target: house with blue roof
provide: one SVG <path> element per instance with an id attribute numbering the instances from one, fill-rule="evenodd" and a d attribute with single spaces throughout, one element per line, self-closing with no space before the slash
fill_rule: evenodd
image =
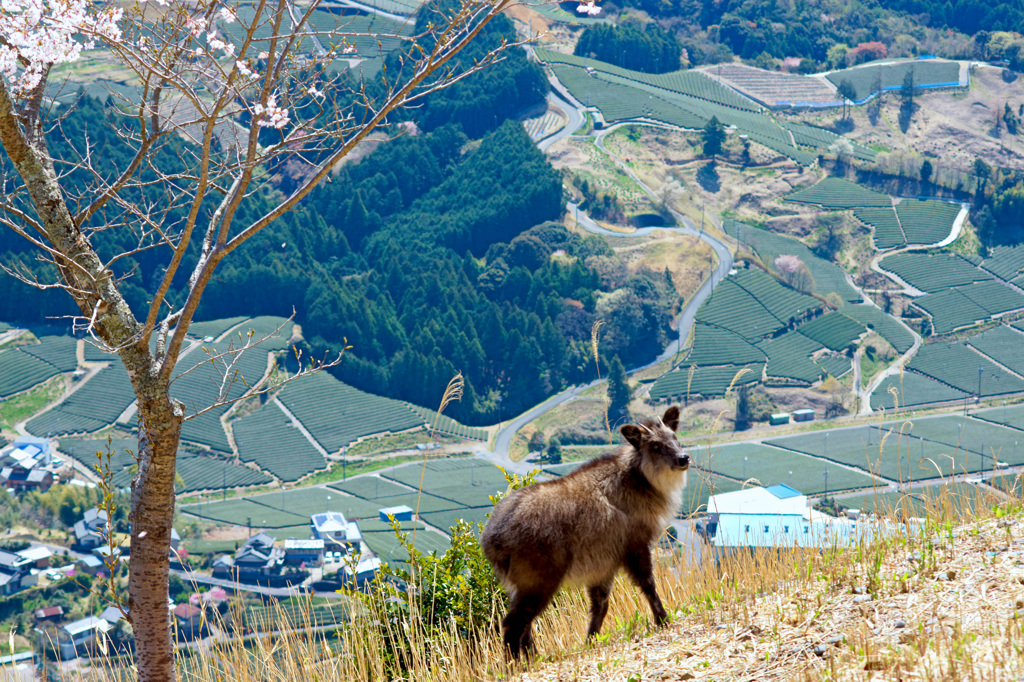
<path id="1" fill-rule="evenodd" d="M 752 487 L 711 496 L 707 504 L 708 515 L 697 523 L 697 531 L 711 548 L 716 559 L 738 550 L 803 548 L 814 549 L 836 546 L 854 546 L 861 541 L 869 541 L 880 534 L 898 531 L 892 524 L 849 518 L 836 518 L 813 509 L 806 495 L 787 485 L 782 484 L 768 487 Z"/>

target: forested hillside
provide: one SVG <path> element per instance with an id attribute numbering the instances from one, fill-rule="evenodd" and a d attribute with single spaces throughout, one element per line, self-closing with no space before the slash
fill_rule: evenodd
<path id="1" fill-rule="evenodd" d="M 541 71 L 516 47 L 499 63 L 428 99 L 424 105 L 401 114 L 415 124 L 411 133 L 383 145 L 358 163 L 346 165 L 301 205 L 255 237 L 222 265 L 197 314 L 198 320 L 244 315 L 290 315 L 294 310 L 312 352 L 353 346 L 335 374 L 357 388 L 433 407 L 456 370 L 466 375 L 466 396 L 451 414 L 466 423 L 484 423 L 527 408 L 565 384 L 596 372 L 588 342 L 595 319 L 606 322 L 601 351 L 629 363 L 649 359 L 665 346 L 671 313 L 680 301 L 664 272 L 629 271 L 599 238 L 583 239 L 554 222 L 563 211 L 562 180 L 513 118 L 524 108 L 543 100 L 547 87 Z M 56 156 L 75 161 L 87 138 L 99 150 L 95 164 L 110 178 L 129 162 L 131 150 L 115 133 L 136 124 L 123 118 L 113 102 L 83 98 L 49 139 Z M 113 266 L 137 315 L 162 273 L 164 255 L 152 236 L 118 223 L 119 213 L 112 211 L 92 221 L 90 235 L 104 258 L 145 246 Z M 60 290 L 40 291 L 7 278 L 0 290 L 0 319 L 35 322 L 76 313 Z M 35 260 L 33 246 L 10 230 L 0 231 L 0 259 L 9 267 L 27 268 L 43 281 L 53 281 L 55 273 Z M 240 208 L 239 225 L 261 215 L 276 192 L 287 191 L 302 166 L 272 168 L 273 182 Z M 511 23 L 501 16 L 463 58 L 467 64 L 503 39 L 515 39 Z M 162 170 L 184 170 L 190 157 L 185 141 L 175 140 L 160 159 Z M 169 207 L 166 224 L 175 225 L 188 209 L 170 197 L 141 195 L 134 198 Z M 74 192 L 88 185 L 84 176 L 71 183 Z M 390 56 L 395 74 L 402 70 L 398 55 Z"/>

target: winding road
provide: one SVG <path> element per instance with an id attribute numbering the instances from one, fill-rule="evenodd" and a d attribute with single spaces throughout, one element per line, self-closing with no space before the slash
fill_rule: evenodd
<path id="1" fill-rule="evenodd" d="M 631 374 L 666 360 L 681 351 L 701 305 L 710 295 L 715 285 L 725 278 L 733 266 L 733 255 L 725 244 L 694 225 L 687 217 L 670 209 L 679 227 L 655 227 L 641 228 L 627 234 L 609 231 L 595 222 L 573 202 L 567 202 L 567 210 L 576 216 L 578 224 L 591 233 L 620 238 L 635 238 L 645 236 L 655 231 L 669 231 L 697 237 L 710 246 L 716 255 L 717 264 L 711 275 L 685 305 L 675 322 L 678 334 L 659 356 L 644 365 L 628 369 L 627 373 Z M 529 464 L 510 460 L 509 449 L 513 438 L 521 428 L 556 407 L 574 399 L 590 388 L 602 384 L 606 380 L 596 380 L 587 384 L 574 386 L 548 399 L 500 427 L 494 439 L 493 451 L 482 447 L 476 451 L 479 456 L 512 471 L 523 472 L 532 468 Z M 548 95 L 549 105 L 565 113 L 568 123 L 558 131 L 538 141 L 538 147 L 544 152 L 557 141 L 568 138 L 584 124 L 583 106 L 573 98 L 556 79 L 551 78 L 552 91 Z M 618 126 L 613 126 L 591 135 L 596 139 L 596 145 L 647 194 L 655 201 L 660 201 L 654 191 L 639 179 L 623 160 L 605 148 L 602 138 Z"/>

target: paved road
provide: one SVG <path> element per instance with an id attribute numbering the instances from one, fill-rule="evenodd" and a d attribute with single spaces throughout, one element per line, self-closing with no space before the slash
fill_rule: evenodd
<path id="1" fill-rule="evenodd" d="M 597 224 L 573 202 L 567 202 L 567 209 L 584 229 L 595 234 L 620 238 L 639 238 L 660 229 L 698 237 L 712 248 L 719 262 L 711 275 L 686 304 L 676 320 L 677 336 L 658 357 L 643 365 L 627 369 L 627 373 L 634 373 L 670 358 L 681 350 L 694 323 L 696 312 L 711 293 L 715 285 L 721 282 L 733 267 L 732 253 L 725 244 L 702 230 L 698 230 L 688 218 L 675 211 L 671 212 L 679 227 L 654 227 L 642 228 L 630 233 L 611 232 Z M 480 446 L 476 451 L 479 456 L 512 471 L 523 472 L 532 468 L 529 464 L 513 462 L 509 455 L 509 448 L 516 433 L 524 426 L 552 409 L 575 398 L 585 391 L 604 382 L 596 380 L 588 384 L 572 387 L 552 397 L 502 426 L 495 437 L 493 451 Z M 549 103 L 565 112 L 570 122 L 556 133 L 539 142 L 538 147 L 544 151 L 553 143 L 570 135 L 583 124 L 582 107 L 556 80 L 551 79 L 553 91 L 548 97 Z M 611 158 L 646 193 L 655 201 L 660 201 L 654 191 L 636 177 L 626 163 L 604 147 L 602 138 L 613 130 L 615 126 L 595 134 L 597 146 Z"/>

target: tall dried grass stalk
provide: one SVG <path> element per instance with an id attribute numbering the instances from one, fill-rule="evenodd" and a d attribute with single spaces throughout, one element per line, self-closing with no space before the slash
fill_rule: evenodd
<path id="1" fill-rule="evenodd" d="M 592 326 L 591 335 L 591 346 L 595 362 L 596 371 L 599 383 L 601 380 L 599 354 L 599 333 L 600 327 L 604 324 L 602 320 L 595 320 Z M 609 411 L 610 407 L 607 392 L 603 401 L 603 409 L 606 428 L 610 439 L 613 439 L 612 431 L 610 426 Z"/>

